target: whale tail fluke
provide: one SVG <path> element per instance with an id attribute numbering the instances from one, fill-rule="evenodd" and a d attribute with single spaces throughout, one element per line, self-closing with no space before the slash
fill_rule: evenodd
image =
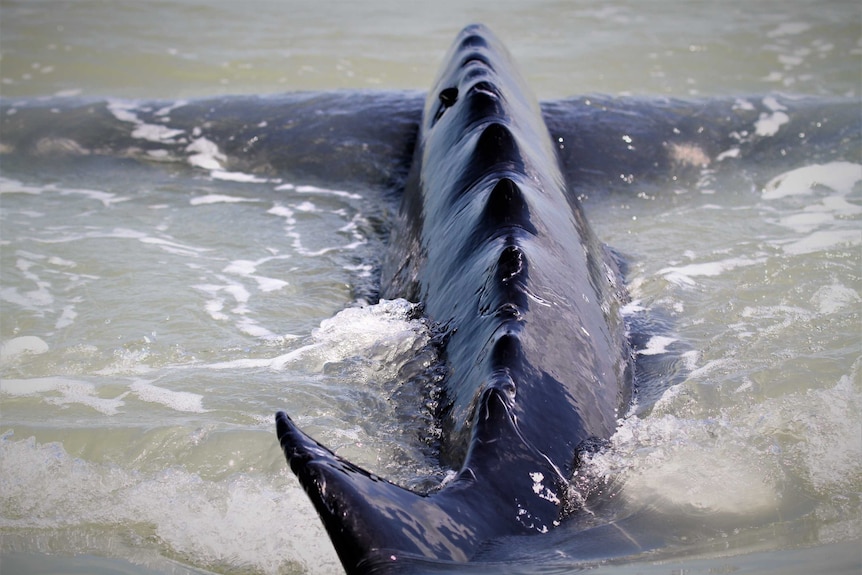
<path id="1" fill-rule="evenodd" d="M 455 525 L 451 516 L 434 501 L 434 497 L 417 494 L 383 479 L 340 457 L 301 431 L 283 411 L 276 415 L 277 434 L 291 468 L 314 505 L 347 572 L 352 574 L 382 571 L 386 563 L 397 561 L 403 556 L 431 557 L 460 561 L 468 559 L 462 548 L 473 546 L 474 542 L 451 540 L 451 535 L 470 538 L 470 530 L 459 524 Z"/>
<path id="2" fill-rule="evenodd" d="M 497 536 L 544 532 L 560 518 L 562 508 L 559 475 L 553 468 L 540 463 L 543 459 L 523 442 L 509 411 L 504 391 L 492 388 L 483 393 L 470 451 L 459 475 L 438 492 L 427 495 L 418 494 L 387 481 L 340 457 L 301 431 L 284 411 L 276 415 L 277 434 L 287 459 L 322 520 L 341 561 L 348 573 L 385 572 L 386 565 L 411 557 L 443 561 L 461 562 L 470 560 L 483 541 Z M 532 462 L 532 473 L 512 474 L 527 458 Z M 497 450 L 505 445 L 506 457 L 488 457 L 488 450 Z M 514 493 L 530 493 L 529 497 L 513 497 Z"/>

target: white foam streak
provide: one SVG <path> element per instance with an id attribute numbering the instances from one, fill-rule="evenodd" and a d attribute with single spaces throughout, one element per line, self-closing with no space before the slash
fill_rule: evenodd
<path id="1" fill-rule="evenodd" d="M 182 244 L 166 239 L 153 237 L 145 235 L 141 235 L 138 239 L 143 243 L 147 244 L 156 245 L 165 251 L 176 255 L 187 256 L 198 256 L 201 252 L 209 250 L 203 248 L 199 248 Z"/>
<path id="2" fill-rule="evenodd" d="M 252 337 L 266 339 L 276 338 L 277 335 L 268 329 L 260 325 L 254 320 L 245 316 L 241 316 L 237 322 L 237 328 L 243 333 Z"/>
<path id="3" fill-rule="evenodd" d="M 272 278 L 256 274 L 258 267 L 271 261 L 288 259 L 292 256 L 286 255 L 277 255 L 254 260 L 237 260 L 233 261 L 221 271 L 227 273 L 247 277 L 256 281 L 259 290 L 265 293 L 279 290 L 289 285 L 289 282 L 281 279 Z"/>
<path id="4" fill-rule="evenodd" d="M 218 169 L 214 169 L 209 173 L 213 179 L 225 181 L 229 181 L 243 183 L 265 183 L 271 180 L 242 172 L 227 171 Z"/>
<path id="5" fill-rule="evenodd" d="M 257 320 L 248 317 L 252 310 L 248 306 L 253 294 L 242 283 L 231 280 L 219 274 L 216 279 L 223 280 L 224 284 L 198 284 L 191 287 L 210 296 L 210 299 L 203 305 L 206 311 L 215 321 L 230 321 L 233 316 L 239 316 L 234 319 L 237 329 L 242 333 L 258 338 L 273 338 L 278 337 L 273 332 L 259 324 Z M 235 273 L 255 280 L 261 292 L 275 291 L 287 285 L 285 281 L 253 275 L 247 272 L 256 268 L 256 262 L 240 260 L 232 263 L 225 269 L 226 273 Z M 227 309 L 228 300 L 220 294 L 227 294 L 236 303 Z"/>
<path id="6" fill-rule="evenodd" d="M 127 201 L 131 198 L 117 195 L 113 193 L 98 190 L 67 188 L 61 188 L 54 184 L 49 184 L 42 186 L 30 186 L 9 178 L 0 177 L 0 194 L 7 194 L 20 193 L 34 195 L 39 195 L 43 193 L 55 193 L 63 196 L 78 195 L 91 200 L 99 202 L 104 206 L 107 207 L 117 203 Z"/>
<path id="7" fill-rule="evenodd" d="M 160 124 L 149 124 L 140 119 L 136 113 L 137 107 L 136 103 L 117 100 L 110 100 L 106 108 L 113 114 L 116 119 L 120 121 L 135 124 L 131 133 L 131 137 L 153 142 L 159 142 L 174 143 L 176 138 L 184 134 L 185 130 L 172 129 Z"/>
<path id="8" fill-rule="evenodd" d="M 825 164 L 815 164 L 791 170 L 775 177 L 766 184 L 762 197 L 771 200 L 800 195 L 811 195 L 819 186 L 823 186 L 843 195 L 851 193 L 856 183 L 862 181 L 862 165 L 855 163 L 842 161 Z"/>
<path id="9" fill-rule="evenodd" d="M 203 413 L 207 411 L 203 407 L 203 396 L 194 393 L 173 391 L 153 385 L 149 382 L 144 380 L 136 380 L 129 387 L 131 392 L 135 394 L 141 401 L 160 404 L 180 412 Z"/>
<path id="10" fill-rule="evenodd" d="M 131 137 L 156 142 L 172 142 L 178 136 L 183 134 L 185 130 L 177 129 L 172 129 L 162 125 L 152 124 L 142 124 L 132 131 Z"/>
<path id="11" fill-rule="evenodd" d="M 384 300 L 374 305 L 348 308 L 321 322 L 320 327 L 312 332 L 310 342 L 298 348 L 272 358 L 248 358 L 195 366 L 213 369 L 269 369 L 280 371 L 289 367 L 311 372 L 320 372 L 327 363 L 340 362 L 352 357 L 371 358 L 383 365 L 391 365 L 393 358 L 411 349 L 416 349 L 426 344 L 431 336 L 421 320 L 411 319 L 415 305 L 400 299 L 390 301 Z"/>
<path id="12" fill-rule="evenodd" d="M 188 162 L 193 166 L 208 170 L 223 170 L 223 165 L 227 159 L 225 155 L 219 151 L 218 146 L 206 138 L 202 137 L 195 140 L 187 146 L 185 151 L 192 154 L 188 157 Z"/>
<path id="13" fill-rule="evenodd" d="M 645 348 L 638 351 L 638 354 L 643 355 L 657 355 L 665 353 L 668 351 L 668 347 L 677 341 L 677 339 L 664 336 L 652 336 L 647 344 Z"/>
<path id="14" fill-rule="evenodd" d="M 89 407 L 105 415 L 116 415 L 124 404 L 125 393 L 113 398 L 103 398 L 98 396 L 96 386 L 89 382 L 63 377 L 49 377 L 47 378 L 19 379 L 5 379 L 0 382 L 0 391 L 4 395 L 23 397 L 52 394 L 42 399 L 47 403 L 63 406 L 77 404 Z M 59 393 L 59 398 L 54 394 Z"/>
<path id="15" fill-rule="evenodd" d="M 356 193 L 333 189 L 316 187 L 316 186 L 307 185 L 281 184 L 274 189 L 277 191 L 294 191 L 298 193 L 321 195 L 330 195 L 343 198 L 356 200 L 362 198 L 362 196 Z"/>
<path id="16" fill-rule="evenodd" d="M 186 257 L 193 257 L 198 256 L 205 252 L 209 251 L 209 248 L 201 248 L 180 243 L 170 239 L 152 236 L 146 233 L 126 228 L 115 228 L 111 230 L 96 230 L 39 238 L 38 242 L 47 244 L 66 243 L 83 240 L 94 239 L 126 239 L 137 240 L 142 243 L 157 246 L 165 252 Z"/>
<path id="17" fill-rule="evenodd" d="M 50 350 L 48 344 L 43 340 L 36 336 L 20 336 L 4 342 L 0 348 L 0 364 L 6 363 L 15 358 L 25 355 L 37 355 L 45 353 Z"/>
<path id="18" fill-rule="evenodd" d="M 153 385 L 150 381 L 135 379 L 129 383 L 128 390 L 112 398 L 100 397 L 98 386 L 92 382 L 66 377 L 55 376 L 39 378 L 19 379 L 5 379 L 0 382 L 0 394 L 12 397 L 39 397 L 46 403 L 61 406 L 68 406 L 76 404 L 91 408 L 106 416 L 116 416 L 122 413 L 121 409 L 126 403 L 125 399 L 131 394 L 143 402 L 159 404 L 179 412 L 202 413 L 206 411 L 203 407 L 203 396 L 195 393 L 176 391 Z"/>
<path id="19" fill-rule="evenodd" d="M 64 306 L 60 316 L 54 325 L 55 329 L 62 329 L 67 327 L 73 324 L 78 315 L 73 304 Z"/>
<path id="20" fill-rule="evenodd" d="M 697 277 L 713 277 L 721 275 L 729 271 L 742 267 L 748 267 L 762 264 L 767 260 L 764 258 L 748 258 L 741 257 L 737 258 L 731 258 L 714 262 L 691 264 L 684 266 L 672 266 L 661 269 L 658 273 L 665 277 L 669 282 L 683 286 L 694 286 L 698 283 L 692 278 Z"/>
<path id="21" fill-rule="evenodd" d="M 188 137 L 185 129 L 174 129 L 162 124 L 147 123 L 138 116 L 140 109 L 136 103 L 117 100 L 110 100 L 107 107 L 117 120 L 135 125 L 130 134 L 132 138 L 164 144 L 187 144 L 184 151 L 189 154 L 186 159 L 190 165 L 209 171 L 213 179 L 228 181 L 250 183 L 264 183 L 270 180 L 250 174 L 229 171 L 224 168 L 228 158 L 219 149 L 215 143 L 205 137 L 200 137 L 201 129 L 196 127 Z M 175 109 L 186 105 L 186 101 L 179 101 L 154 112 L 160 119 L 167 120 L 170 112 Z M 151 150 L 147 152 L 151 157 L 162 159 L 169 155 L 168 150 Z"/>
<path id="22" fill-rule="evenodd" d="M 792 35 L 797 35 L 807 31 L 811 28 L 810 24 L 803 22 L 783 22 L 774 29 L 767 33 L 767 38 L 777 38 Z"/>
<path id="23" fill-rule="evenodd" d="M 266 293 L 267 292 L 277 291 L 289 285 L 287 281 L 274 278 L 270 278 L 263 276 L 256 276 L 249 276 L 256 281 L 258 285 L 258 289 L 262 292 Z"/>
<path id="24" fill-rule="evenodd" d="M 203 205 L 208 205 L 220 203 L 230 203 L 253 202 L 259 201 L 258 200 L 220 194 L 207 194 L 209 195 L 200 196 L 193 198 L 189 201 L 190 205 L 196 206 Z"/>

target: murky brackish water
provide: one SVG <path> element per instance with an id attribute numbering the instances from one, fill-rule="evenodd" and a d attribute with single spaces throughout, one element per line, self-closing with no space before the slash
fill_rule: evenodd
<path id="1" fill-rule="evenodd" d="M 685 97 L 687 102 L 719 102 L 752 118 L 739 132 L 700 135 L 700 147 L 674 148 L 691 170 L 620 171 L 601 186 L 579 184 L 597 234 L 628 261 L 629 311 L 661 326 L 640 356 L 670 359 L 642 362 L 644 390 L 606 449 L 594 455 L 572 481 L 585 509 L 549 535 L 489 544 L 476 571 L 641 573 L 694 572 L 858 572 L 862 504 L 862 318 L 862 164 L 858 118 L 861 8 L 850 2 L 719 3 L 591 3 L 403 8 L 384 2 L 326 9 L 261 2 L 249 11 L 230 4 L 185 1 L 152 4 L 5 2 L 0 9 L 0 115 L 0 568 L 5 572 L 337 573 L 341 569 L 315 513 L 286 466 L 273 432 L 272 413 L 286 408 L 304 429 L 351 460 L 406 485 L 424 489 L 445 477 L 425 440 L 436 432 L 424 406 L 422 385 L 437 376 L 432 330 L 406 301 L 376 302 L 376 270 L 405 152 L 397 144 L 446 47 L 462 23 L 485 20 L 503 36 L 540 98 L 583 111 L 593 138 L 616 99 L 624 111 L 675 107 L 661 96 Z M 603 138 L 634 158 L 651 154 L 657 145 L 614 119 Z M 313 130 L 320 115 L 338 129 L 368 131 L 370 150 Z M 291 121 L 303 128 L 300 147 L 264 139 Z M 314 89 L 303 96 L 232 99 L 223 94 L 270 94 Z M 332 89 L 386 88 L 386 93 L 332 93 Z M 391 111 L 390 132 L 379 131 L 380 109 Z"/>

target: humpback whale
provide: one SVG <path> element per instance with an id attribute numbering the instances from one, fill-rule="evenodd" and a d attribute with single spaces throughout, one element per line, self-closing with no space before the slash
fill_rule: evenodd
<path id="1" fill-rule="evenodd" d="M 579 450 L 597 438 L 609 438 L 631 399 L 633 361 L 620 311 L 626 297 L 616 257 L 595 237 L 561 171 L 558 154 L 538 105 L 501 42 L 483 25 L 465 27 L 456 39 L 426 101 L 412 161 L 381 274 L 381 295 L 421 301 L 425 315 L 448 331 L 443 354 L 448 367 L 439 414 L 443 435 L 440 447 L 441 462 L 459 470 L 455 478 L 433 494 L 419 494 L 397 486 L 345 460 L 303 433 L 283 411 L 276 415 L 277 435 L 289 463 L 317 510 L 347 573 L 377 572 L 407 556 L 458 562 L 469 561 L 485 541 L 507 536 L 548 532 L 573 511 L 568 492 L 569 479 L 577 467 Z"/>
<path id="2" fill-rule="evenodd" d="M 279 208 L 307 201 L 305 185 L 327 188 L 311 197 L 319 204 L 336 189 L 349 190 L 351 199 L 328 204 L 348 211 L 331 222 L 356 221 L 370 241 L 367 249 L 346 248 L 332 263 L 378 262 L 378 239 L 385 239 L 390 251 L 381 278 L 349 273 L 357 292 L 422 301 L 426 315 L 448 332 L 440 348 L 449 367 L 433 431 L 446 430 L 432 447 L 457 479 L 430 492 L 410 493 L 333 456 L 282 420 L 282 438 L 349 571 L 501 571 L 564 570 L 639 553 L 640 558 L 697 553 L 700 545 L 680 547 L 678 529 L 657 525 L 670 516 L 622 501 L 615 486 L 601 486 L 589 512 L 575 508 L 565 490 L 585 437 L 602 437 L 612 425 L 614 388 L 624 410 L 629 383 L 625 372 L 615 380 L 603 366 L 626 365 L 625 346 L 615 309 L 624 298 L 615 259 L 595 239 L 582 219 L 612 207 L 604 221 L 618 236 L 633 228 L 618 216 L 640 214 L 656 195 L 672 194 L 645 212 L 661 214 L 666 237 L 692 237 L 669 223 L 708 213 L 733 213 L 744 205 L 778 231 L 787 216 L 826 206 L 840 227 L 803 226 L 803 231 L 720 237 L 727 250 L 688 250 L 663 270 L 643 268 L 645 306 L 672 300 L 689 288 L 662 285 L 677 264 L 717 262 L 804 265 L 822 251 L 801 254 L 786 248 L 817 244 L 825 233 L 842 241 L 854 215 L 826 202 L 830 198 L 857 202 L 849 186 L 835 198 L 810 175 L 858 164 L 862 151 L 862 117 L 857 96 L 756 95 L 683 98 L 585 94 L 541 103 L 541 119 L 498 42 L 479 28 L 462 37 L 422 113 L 427 93 L 387 89 L 210 96 L 188 100 L 130 100 L 69 96 L 0 99 L 0 192 L 20 233 L 4 254 L 34 263 L 33 273 L 61 272 L 70 288 L 102 281 L 68 260 L 101 262 L 91 240 L 129 216 L 121 235 L 171 240 L 155 250 L 193 247 L 172 260 L 195 271 L 174 279 L 197 291 L 198 278 L 224 278 L 226 258 L 296 254 Z M 637 356 L 637 408 L 646 415 L 673 371 L 659 361 L 653 378 L 641 352 Z M 189 366 L 201 344 L 189 342 L 188 353 L 170 354 L 154 368 L 201 379 L 207 391 L 217 380 L 205 365 Z M 250 410 L 281 408 L 282 386 L 260 373 L 260 385 L 244 386 Z M 170 322 L 170 339 L 222 325 L 222 320 L 193 312 L 200 295 L 175 304 L 194 315 L 194 323 Z M 225 344 L 205 343 L 208 357 L 234 359 L 247 335 L 238 322 Z M 274 503 L 289 524 L 267 524 L 277 541 L 304 521 L 290 497 Z M 105 205 L 66 223 L 55 219 L 76 196 Z M 222 211 L 193 201 L 220 192 L 249 201 Z M 693 315 L 689 306 L 677 317 L 710 342 L 708 313 Z M 693 529 L 704 546 L 729 524 L 723 514 Z M 638 328 L 651 337 L 657 328 L 627 317 L 631 347 L 638 350 Z M 267 316 L 270 303 L 231 312 L 242 319 Z M 304 559 L 296 542 L 280 551 L 278 562 Z M 613 461 L 646 442 L 619 437 L 625 448 L 611 453 Z M 741 521 L 756 534 L 764 515 L 754 510 Z M 674 416 L 667 403 L 635 429 L 654 429 L 650 417 Z M 819 286 L 846 295 L 839 273 Z M 206 246 L 212 237 L 196 226 L 217 226 L 225 238 Z M 588 470 L 580 463 L 578 493 L 590 488 Z M 286 318 L 270 316 L 261 324 L 279 332 Z M 219 557 L 189 553 L 187 560 L 210 565 Z M 776 199 L 775 191 L 795 187 L 806 194 Z M 397 221 L 376 225 L 404 200 Z M 263 355 L 274 349 L 268 341 L 249 343 Z M 272 549 L 260 556 L 261 570 L 273 565 Z M 260 287 L 256 274 L 230 280 Z M 195 226 L 174 225 L 192 209 Z M 695 428 L 710 435 L 713 424 L 694 420 Z M 158 546 L 176 556 L 176 540 Z M 289 411 L 300 422 L 302 398 Z M 18 269 L 25 290 L 33 275 Z M 672 442 L 666 455 L 686 454 Z M 756 265 L 733 272 L 749 278 Z M 13 307 L 31 315 L 17 295 Z M 688 415 L 690 403 L 672 401 Z M 775 319 L 754 314 L 759 324 Z M 132 198 L 118 211 L 116 200 Z M 249 229 L 248 220 L 268 227 Z"/>

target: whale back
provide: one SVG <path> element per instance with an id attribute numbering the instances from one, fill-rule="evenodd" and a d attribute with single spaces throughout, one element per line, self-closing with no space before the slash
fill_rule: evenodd
<path id="1" fill-rule="evenodd" d="M 467 452 L 476 402 L 484 386 L 504 372 L 517 380 L 515 410 L 522 432 L 566 474 L 572 471 L 574 449 L 588 437 L 609 437 L 631 396 L 631 357 L 619 309 L 626 297 L 616 261 L 597 239 L 562 174 L 554 146 L 536 102 L 502 43 L 484 26 L 470 26 L 457 37 L 426 103 L 410 177 L 382 276 L 385 296 L 402 296 L 422 302 L 429 317 L 452 330 L 445 353 L 450 369 L 441 416 L 444 427 L 443 460 L 457 467 Z M 567 432 L 549 434 L 547 427 Z"/>
<path id="2" fill-rule="evenodd" d="M 548 532 L 572 509 L 565 496 L 579 448 L 590 438 L 609 438 L 631 395 L 631 357 L 620 312 L 624 294 L 617 265 L 591 231 L 561 173 L 556 152 L 538 107 L 504 47 L 485 26 L 467 27 L 456 39 L 426 104 L 402 204 L 390 237 L 390 249 L 382 268 L 381 293 L 386 297 L 406 297 L 421 302 L 428 317 L 448 330 L 444 353 L 448 369 L 443 385 L 440 417 L 442 428 L 441 461 L 459 471 L 457 478 L 432 495 L 416 495 L 343 460 L 301 432 L 283 412 L 277 415 L 277 432 L 290 465 L 315 505 L 348 572 L 370 572 L 396 565 L 406 556 L 448 561 L 468 561 L 484 541 L 501 536 Z"/>

